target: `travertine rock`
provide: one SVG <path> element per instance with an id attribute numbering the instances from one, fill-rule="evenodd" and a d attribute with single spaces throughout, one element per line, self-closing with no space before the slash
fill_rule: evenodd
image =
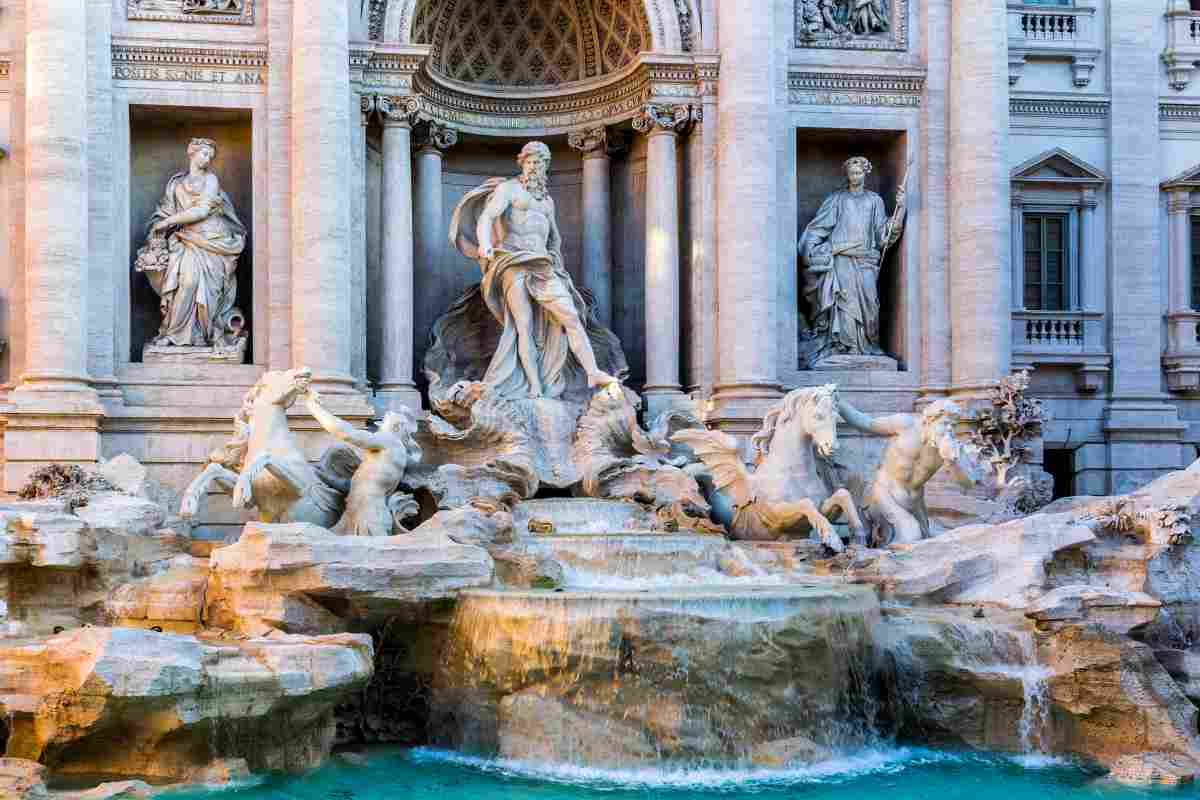
<path id="1" fill-rule="evenodd" d="M 459 544 L 485 547 L 492 544 L 511 542 L 513 535 L 513 516 L 508 507 L 500 503 L 481 498 L 475 498 L 468 504 L 452 510 L 440 511 L 413 531 L 413 535 L 442 535 Z"/>
<path id="2" fill-rule="evenodd" d="M 392 537 L 338 536 L 327 530 L 306 524 L 279 525 L 248 523 L 236 544 L 213 551 L 207 599 L 207 618 L 212 624 L 255 634 L 274 628 L 291 633 L 328 633 L 354 626 L 369 627 L 391 616 L 414 611 L 424 604 L 454 597 L 459 589 L 490 584 L 493 568 L 491 557 L 482 548 L 456 543 L 442 532 L 413 533 Z"/>
<path id="3" fill-rule="evenodd" d="M 869 662 L 869 628 L 879 610 L 873 593 L 863 587 L 812 584 L 803 586 L 733 590 L 676 590 L 651 592 L 463 592 L 457 605 L 444 661 L 434 677 L 431 729 L 435 742 L 482 754 L 624 767 L 652 761 L 730 763 L 748 758 L 755 749 L 783 738 L 803 736 L 824 747 L 861 745 L 866 728 L 862 677 Z"/>
<path id="4" fill-rule="evenodd" d="M 153 796 L 155 792 L 151 785 L 137 780 L 105 783 L 88 790 L 65 792 L 55 792 L 52 800 L 142 800 Z"/>
<path id="5" fill-rule="evenodd" d="M 187 538 L 159 528 L 165 512 L 154 503 L 120 494 L 110 493 L 93 496 L 88 504 L 79 508 L 76 514 L 66 513 L 61 504 L 42 502 L 0 505 L 0 582 L 7 584 L 6 601 L 0 619 L 8 624 L 8 634 L 28 635 L 49 633 L 55 626 L 70 627 L 85 622 L 100 622 L 101 602 L 117 587 L 137 578 L 153 575 L 168 568 L 172 558 L 187 551 Z"/>
<path id="6" fill-rule="evenodd" d="M 1193 649 L 1189 650 L 1162 649 L 1155 651 L 1155 655 L 1158 660 L 1176 682 L 1185 695 L 1195 703 L 1200 706 L 1200 650 Z"/>
<path id="7" fill-rule="evenodd" d="M 364 686 L 372 673 L 372 646 L 369 637 L 348 635 L 306 638 L 283 635 L 234 643 L 131 629 L 81 628 L 45 640 L 0 646 L 0 711 L 10 719 L 9 754 L 40 761 L 58 773 L 122 775 L 185 781 L 199 768 L 218 758 L 243 757 L 254 770 L 303 770 L 317 765 L 328 752 L 333 733 L 333 706 Z"/>
<path id="8" fill-rule="evenodd" d="M 150 477 L 148 469 L 129 454 L 121 454 L 96 466 L 95 472 L 118 490 L 127 494 L 153 503 L 163 508 L 167 515 L 162 526 L 173 529 L 180 533 L 190 533 L 191 523 L 178 515 L 181 498 L 180 493 Z"/>
<path id="9" fill-rule="evenodd" d="M 149 628 L 157 626 L 169 632 L 180 633 L 194 633 L 202 624 L 208 578 L 208 560 L 184 555 L 176 557 L 169 562 L 169 568 L 157 575 L 118 586 L 108 597 L 104 605 L 110 621 L 115 625 Z"/>
<path id="10" fill-rule="evenodd" d="M 1137 785 L 1159 784 L 1172 785 L 1192 783 L 1200 772 L 1200 762 L 1174 753 L 1146 753 L 1120 757 L 1112 766 L 1109 774 L 1111 778 L 1122 783 Z"/>
<path id="11" fill-rule="evenodd" d="M 1160 601 L 1142 592 L 1125 592 L 1082 585 L 1071 585 L 1058 588 L 1046 594 L 1030 606 L 1026 615 L 1038 623 L 1039 629 L 1048 629 L 1068 624 L 1092 622 L 1116 632 L 1126 634 L 1153 621 L 1162 605 Z"/>
<path id="12" fill-rule="evenodd" d="M 0 796 L 13 800 L 46 800 L 48 793 L 44 782 L 47 771 L 45 767 L 35 761 L 18 758 L 0 758 Z"/>

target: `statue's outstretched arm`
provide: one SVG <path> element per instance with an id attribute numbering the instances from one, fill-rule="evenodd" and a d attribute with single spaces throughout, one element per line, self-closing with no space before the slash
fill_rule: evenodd
<path id="1" fill-rule="evenodd" d="M 317 394 L 310 391 L 305 398 L 308 409 L 321 426 L 331 435 L 345 443 L 368 450 L 379 450 L 386 446 L 382 440 L 374 434 L 357 428 L 333 414 L 323 407 Z"/>
<path id="2" fill-rule="evenodd" d="M 895 434 L 906 428 L 910 421 L 910 415 L 900 414 L 874 418 L 855 408 L 843 399 L 838 399 L 838 411 L 844 421 L 853 428 L 878 435 L 889 436 Z"/>

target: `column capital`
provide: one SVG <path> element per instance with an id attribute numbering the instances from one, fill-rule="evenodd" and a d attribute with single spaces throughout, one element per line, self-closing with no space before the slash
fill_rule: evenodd
<path id="1" fill-rule="evenodd" d="M 1082 187 L 1080 190 L 1080 207 L 1087 209 L 1095 209 L 1099 205 L 1097 190 L 1093 187 Z"/>
<path id="2" fill-rule="evenodd" d="M 1186 187 L 1168 189 L 1168 214 L 1190 214 L 1192 208 L 1191 189 Z"/>
<path id="3" fill-rule="evenodd" d="M 581 152 L 584 159 L 604 157 L 610 158 L 623 154 L 628 148 L 628 139 L 624 132 L 616 130 L 610 130 L 605 126 L 596 126 L 568 133 L 568 143 L 570 147 Z"/>
<path id="4" fill-rule="evenodd" d="M 1015 189 L 1010 193 L 1010 200 L 1012 208 L 1019 211 L 1022 210 L 1026 202 L 1026 198 L 1023 192 Z"/>
<path id="5" fill-rule="evenodd" d="M 458 132 L 454 128 L 432 120 L 425 120 L 414 125 L 413 144 L 415 150 L 442 153 L 458 143 Z"/>
<path id="6" fill-rule="evenodd" d="M 396 126 L 402 126 L 411 128 L 417 121 L 417 115 L 420 109 L 420 104 L 417 98 L 410 96 L 395 96 L 377 95 L 374 97 L 375 109 L 379 114 L 382 123 L 385 127 Z"/>
<path id="7" fill-rule="evenodd" d="M 360 122 L 363 127 L 367 127 L 371 117 L 376 112 L 376 96 L 368 94 L 360 94 Z"/>
<path id="8" fill-rule="evenodd" d="M 632 122 L 634 129 L 649 136 L 665 133 L 678 134 L 686 133 L 694 123 L 701 121 L 702 113 L 700 107 L 683 104 L 675 105 L 648 104 L 635 115 Z"/>

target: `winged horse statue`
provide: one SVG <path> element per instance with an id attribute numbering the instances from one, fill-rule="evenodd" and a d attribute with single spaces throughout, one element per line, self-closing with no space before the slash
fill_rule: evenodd
<path id="1" fill-rule="evenodd" d="M 799 389 L 788 394 L 766 414 L 762 428 L 752 439 L 756 455 L 754 471 L 744 465 L 735 438 L 717 431 L 683 430 L 675 433 L 671 440 L 689 446 L 711 472 L 716 495 L 711 498 L 715 518 L 726 526 L 733 538 L 747 540 L 775 540 L 791 534 L 812 533 L 831 550 L 839 553 L 845 548 L 832 523 L 845 515 L 855 541 L 865 536 L 862 520 L 848 489 L 836 486 L 831 459 L 837 450 L 838 396 L 836 384 Z"/>
<path id="2" fill-rule="evenodd" d="M 299 397 L 308 392 L 312 374 L 306 367 L 292 370 L 266 372 L 245 397 L 241 408 L 235 418 L 235 436 L 223 449 L 212 453 L 208 466 L 190 484 L 184 495 L 180 514 L 185 518 L 195 518 L 202 501 L 213 485 L 231 493 L 234 509 L 256 508 L 262 522 L 306 522 L 332 529 L 341 516 L 352 476 L 361 461 L 356 451 L 346 445 L 335 445 L 327 450 L 317 466 L 310 463 L 288 427 L 287 411 Z"/>

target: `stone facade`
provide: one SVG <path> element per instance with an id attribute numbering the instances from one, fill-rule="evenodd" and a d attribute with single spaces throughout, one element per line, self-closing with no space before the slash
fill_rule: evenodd
<path id="1" fill-rule="evenodd" d="M 789 390 L 832 382 L 867 413 L 907 412 L 943 397 L 980 397 L 1012 368 L 1029 368 L 1052 417 L 1045 429 L 1047 461 L 1074 493 L 1119 493 L 1190 462 L 1200 439 L 1200 281 L 1192 273 L 1200 258 L 1200 79 L 1200 15 L 1184 0 L 1075 0 L 1067 5 L 993 0 L 874 0 L 535 0 L 523 15 L 511 0 L 370 0 L 361 4 L 291 0 L 15 0 L 0 13 L 0 208 L 0 317 L 4 491 L 14 492 L 34 468 L 51 461 L 87 464 L 131 452 L 161 481 L 180 489 L 222 440 L 245 392 L 267 371 L 307 366 L 332 411 L 360 424 L 393 408 L 428 403 L 422 364 L 433 322 L 480 276 L 446 239 L 450 211 L 483 177 L 515 174 L 513 142 L 542 139 L 554 153 L 550 182 L 572 278 L 596 300 L 596 317 L 620 337 L 649 416 L 680 405 L 742 439 L 757 429 L 765 410 Z M 158 310 L 133 262 L 144 240 L 144 204 L 180 166 L 178 144 L 194 137 L 219 140 L 214 169 L 237 204 L 248 235 L 235 269 L 248 341 L 245 363 L 141 359 L 145 324 Z M 825 195 L 840 187 L 839 164 L 861 153 L 876 166 L 867 186 L 890 201 L 908 171 L 908 219 L 880 272 L 881 346 L 900 369 L 802 370 L 803 300 L 797 241 Z M 303 415 L 292 424 L 316 454 L 322 433 Z M 846 447 L 876 454 L 884 441 L 863 435 Z M 242 520 L 219 511 L 205 522 L 214 531 Z"/>

